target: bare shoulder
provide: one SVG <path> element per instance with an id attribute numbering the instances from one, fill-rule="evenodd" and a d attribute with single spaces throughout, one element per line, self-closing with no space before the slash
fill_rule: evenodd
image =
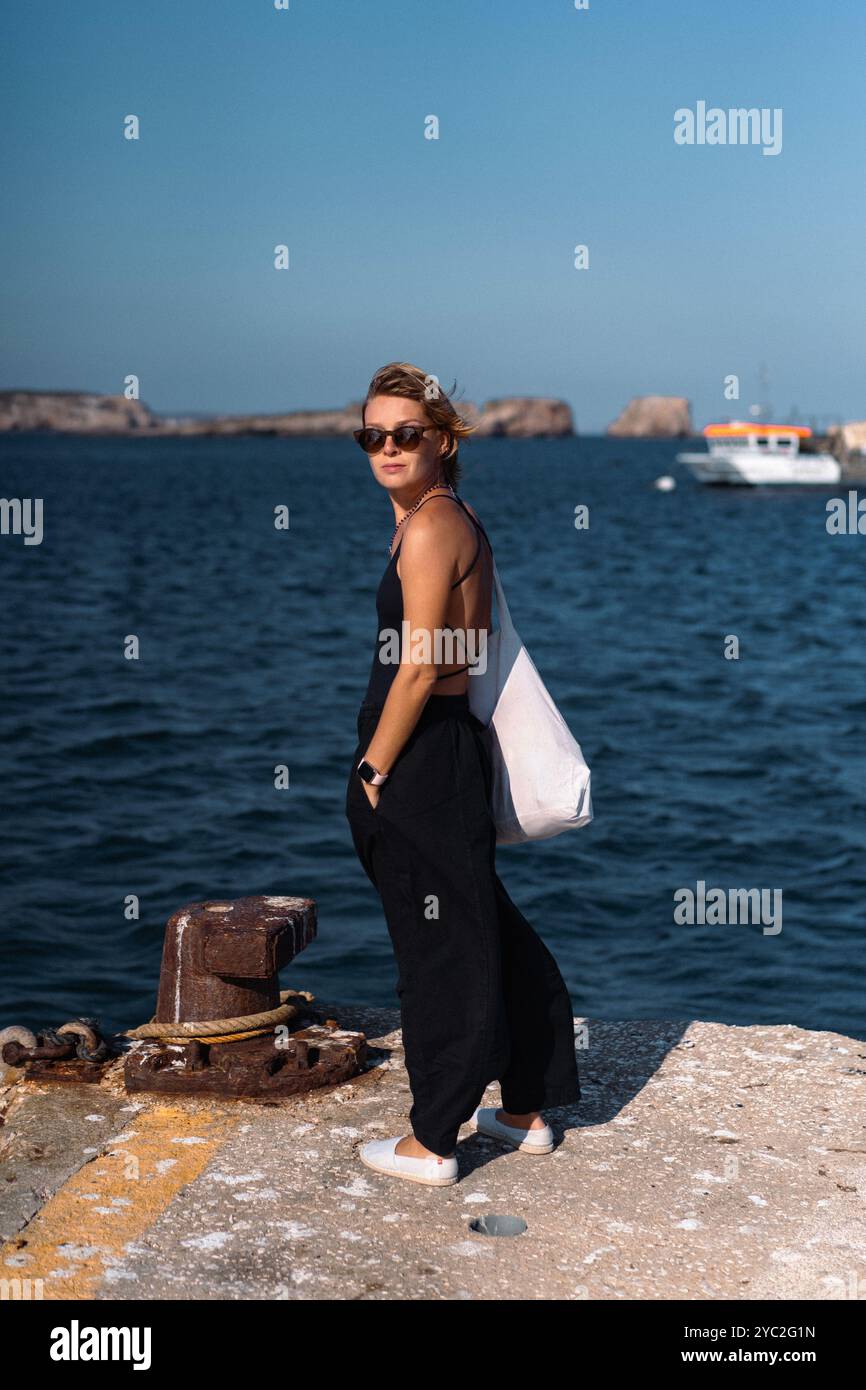
<path id="1" fill-rule="evenodd" d="M 450 538 L 457 544 L 466 528 L 471 528 L 471 524 L 459 505 L 446 493 L 431 497 L 407 522 L 405 528 L 404 546 L 420 550 L 432 545 L 440 546 Z"/>

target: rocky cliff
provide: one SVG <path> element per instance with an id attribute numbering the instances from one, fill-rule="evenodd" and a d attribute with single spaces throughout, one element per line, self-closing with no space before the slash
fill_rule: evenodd
<path id="1" fill-rule="evenodd" d="M 495 436 L 506 436 L 519 438 L 561 436 L 573 435 L 575 431 L 571 410 L 565 402 L 552 398 L 528 397 L 514 397 L 488 400 L 479 413 L 474 411 L 474 407 L 464 407 L 464 411 L 477 425 L 474 437 Z"/>
<path id="2" fill-rule="evenodd" d="M 643 396 L 633 398 L 607 430 L 608 435 L 624 437 L 684 437 L 692 434 L 689 402 L 686 398 L 671 396 Z"/>
<path id="3" fill-rule="evenodd" d="M 352 402 L 343 408 L 315 411 L 295 411 L 276 414 L 231 415 L 204 418 L 159 417 L 143 403 L 116 396 L 76 392 L 0 391 L 0 432 L 48 431 L 62 433 L 128 435 L 132 434 L 192 436 L 263 435 L 319 437 L 347 436 L 361 424 L 361 402 Z M 490 400 L 479 410 L 474 404 L 458 402 L 458 409 L 476 426 L 476 436 L 508 436 L 520 438 L 571 435 L 575 432 L 570 408 L 565 402 L 551 398 L 519 397 Z"/>
<path id="4" fill-rule="evenodd" d="M 80 392 L 44 392 L 19 390 L 15 391 L 0 391 L 0 432 L 50 431 L 89 434 L 124 434 L 136 432 L 152 433 L 160 427 L 160 422 L 142 402 L 128 399 L 121 395 L 104 395 Z"/>

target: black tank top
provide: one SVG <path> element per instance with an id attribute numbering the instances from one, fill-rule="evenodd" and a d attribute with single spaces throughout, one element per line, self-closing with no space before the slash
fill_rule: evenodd
<path id="1" fill-rule="evenodd" d="M 376 598 L 378 627 L 370 676 L 363 703 L 379 706 L 383 705 L 398 668 L 398 662 L 394 658 L 394 644 L 387 631 L 395 632 L 398 636 L 397 649 L 402 656 L 403 597 L 401 583 L 397 569 L 397 562 L 402 542 L 402 537 L 380 581 Z M 458 587 L 474 569 L 480 553 L 482 535 L 492 553 L 492 549 L 487 533 L 458 496 L 452 494 L 452 498 L 463 510 L 476 528 L 477 542 L 475 554 L 467 570 L 451 585 L 452 589 Z M 445 679 L 470 668 L 466 666 L 438 675 L 437 680 Z M 386 660 L 382 659 L 383 650 L 387 646 Z"/>

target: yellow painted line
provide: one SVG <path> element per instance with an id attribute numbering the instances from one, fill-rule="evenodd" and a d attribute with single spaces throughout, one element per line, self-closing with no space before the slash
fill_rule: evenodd
<path id="1" fill-rule="evenodd" d="M 194 1110 L 178 1105 L 160 1104 L 133 1114 L 118 1140 L 71 1176 L 22 1231 L 0 1249 L 0 1278 L 41 1279 L 44 1299 L 93 1299 L 108 1268 L 117 1261 L 134 1262 L 134 1257 L 123 1254 L 124 1245 L 141 1237 L 185 1186 L 194 1181 L 235 1131 L 240 1119 L 229 1110 Z"/>

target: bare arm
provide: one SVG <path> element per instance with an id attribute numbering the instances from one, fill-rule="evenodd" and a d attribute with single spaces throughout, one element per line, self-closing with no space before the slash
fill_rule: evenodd
<path id="1" fill-rule="evenodd" d="M 459 532 L 444 509 L 428 506 L 414 517 L 402 541 L 400 560 L 404 623 L 408 623 L 408 638 L 403 645 L 403 658 L 394 677 L 374 734 L 364 754 L 367 760 L 380 771 L 389 772 L 414 728 L 429 697 L 434 692 L 437 674 L 435 632 L 444 628 L 458 552 Z M 372 805 L 377 802 L 379 789 L 363 783 Z M 426 641 L 422 648 L 422 635 L 426 633 Z"/>

